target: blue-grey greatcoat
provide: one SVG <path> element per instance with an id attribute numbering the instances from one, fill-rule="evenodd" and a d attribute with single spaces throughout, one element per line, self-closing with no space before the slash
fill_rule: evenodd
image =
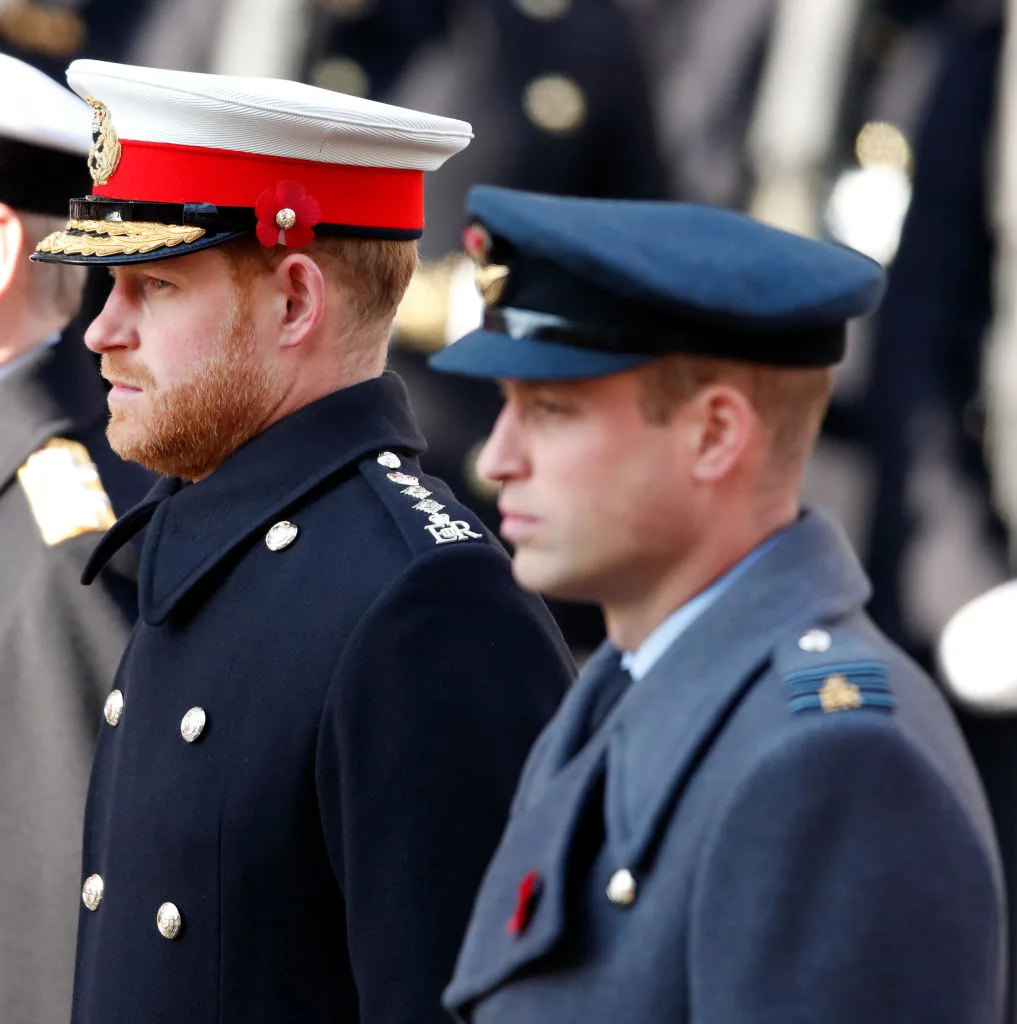
<path id="1" fill-rule="evenodd" d="M 500 833 L 524 758 L 571 678 L 571 661 L 543 604 L 515 587 L 506 554 L 441 482 L 420 473 L 415 454 L 423 448 L 398 377 L 388 374 L 321 399 L 266 429 L 198 484 L 167 480 L 108 533 L 92 558 L 92 570 L 146 524 L 139 573 L 139 620 L 115 679 L 123 703 L 106 704 L 86 809 L 80 913 L 73 1024 L 348 1024 L 418 1024 L 445 1020 L 440 1001 L 479 880 Z"/>
<path id="2" fill-rule="evenodd" d="M 585 746 L 567 756 L 604 675 L 610 649 L 596 654 L 529 758 L 502 841 L 482 884 L 446 1002 L 462 1019 L 480 1024 L 617 1024 L 996 1024 L 1001 1018 L 1004 954 L 1003 903 L 997 854 L 983 794 L 951 713 L 929 679 L 877 630 L 862 612 L 869 586 L 840 532 L 823 516 L 808 511 L 703 614 L 641 680 L 631 685 Z"/>

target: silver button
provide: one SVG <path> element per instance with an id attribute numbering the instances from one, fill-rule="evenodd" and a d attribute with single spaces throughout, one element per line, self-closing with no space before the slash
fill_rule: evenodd
<path id="1" fill-rule="evenodd" d="M 92 874 L 84 882 L 81 895 L 84 906 L 90 911 L 96 911 L 102 901 L 104 893 L 104 883 L 102 877 L 98 874 Z"/>
<path id="2" fill-rule="evenodd" d="M 635 902 L 637 887 L 635 879 L 629 869 L 620 869 L 612 875 L 607 888 L 606 893 L 611 902 L 619 906 L 629 906 Z"/>
<path id="3" fill-rule="evenodd" d="M 824 653 L 828 651 L 832 644 L 832 639 L 830 635 L 826 630 L 820 629 L 810 629 L 799 638 L 798 645 L 801 650 L 810 653 Z"/>
<path id="4" fill-rule="evenodd" d="M 118 689 L 114 689 L 108 694 L 104 707 L 104 716 L 108 724 L 112 727 L 116 727 L 121 719 L 124 707 L 124 700 L 122 692 Z"/>
<path id="5" fill-rule="evenodd" d="M 179 935 L 183 922 L 182 917 L 176 905 L 171 902 L 165 902 L 158 909 L 156 921 L 157 927 L 161 935 L 168 940 L 173 940 Z"/>
<path id="6" fill-rule="evenodd" d="M 532 80 L 524 91 L 523 106 L 527 117 L 539 128 L 549 133 L 564 135 L 577 130 L 587 118 L 587 101 L 584 91 L 572 78 L 558 74 L 546 74 Z"/>
<path id="7" fill-rule="evenodd" d="M 196 706 L 188 710 L 181 720 L 180 731 L 183 738 L 187 743 L 194 743 L 202 734 L 206 725 L 207 717 L 203 708 Z"/>
<path id="8" fill-rule="evenodd" d="M 282 521 L 272 526 L 265 538 L 266 545 L 270 551 L 276 552 L 284 549 L 291 545 L 298 535 L 299 530 L 296 525 L 288 521 Z"/>
<path id="9" fill-rule="evenodd" d="M 397 455 L 389 451 L 385 451 L 378 455 L 377 460 L 378 464 L 388 469 L 393 470 L 399 469 L 401 465 L 401 461 Z"/>

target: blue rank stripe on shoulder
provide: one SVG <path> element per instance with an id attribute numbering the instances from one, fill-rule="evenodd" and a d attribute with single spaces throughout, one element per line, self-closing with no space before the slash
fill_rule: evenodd
<path id="1" fill-rule="evenodd" d="M 875 708 L 892 711 L 896 704 L 888 685 L 885 667 L 882 663 L 874 661 L 852 661 L 807 668 L 789 672 L 784 679 L 792 712 L 820 711 L 827 713 L 864 708 Z"/>

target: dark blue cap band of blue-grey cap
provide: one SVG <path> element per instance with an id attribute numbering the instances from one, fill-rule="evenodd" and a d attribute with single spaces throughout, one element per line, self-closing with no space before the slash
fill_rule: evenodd
<path id="1" fill-rule="evenodd" d="M 502 293 L 487 311 L 484 326 L 431 358 L 436 369 L 476 376 L 566 378 L 608 374 L 669 353 L 680 352 L 778 366 L 827 366 L 843 358 L 846 321 L 873 311 L 885 289 L 885 275 L 879 264 L 848 248 L 787 233 L 733 211 L 693 204 L 552 197 L 481 185 L 470 192 L 469 214 L 491 236 L 489 262 L 507 267 Z"/>
<path id="2" fill-rule="evenodd" d="M 825 366 L 839 361 L 843 356 L 845 345 L 844 325 L 829 325 L 802 331 L 786 331 L 761 346 L 755 338 L 738 331 L 713 330 L 688 326 L 615 328 L 573 322 L 557 316 L 521 309 L 496 307 L 485 310 L 483 326 L 485 330 L 501 333 L 515 339 L 528 338 L 607 353 L 656 357 L 679 351 L 702 356 L 715 356 L 776 366 Z"/>

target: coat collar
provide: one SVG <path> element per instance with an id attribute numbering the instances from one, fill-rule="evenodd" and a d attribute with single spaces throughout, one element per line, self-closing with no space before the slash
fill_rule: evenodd
<path id="1" fill-rule="evenodd" d="M 572 757 L 573 738 L 599 685 L 607 679 L 618 653 L 607 643 L 593 655 L 529 758 L 507 828 L 485 876 L 453 978 L 444 995 L 445 1005 L 468 1017 L 467 1007 L 555 946 L 566 928 L 573 845 L 582 814 L 604 777 L 604 818 L 607 854 L 616 868 L 638 869 L 680 789 L 731 708 L 758 675 L 774 648 L 791 632 L 836 619 L 861 607 L 870 592 L 864 574 L 836 525 L 818 513 L 807 512 L 680 637 L 646 676 L 631 685 L 597 733 Z M 522 934 L 507 935 L 506 924 L 523 895 L 519 881 L 534 873 L 542 881 L 530 923 Z"/>
<path id="2" fill-rule="evenodd" d="M 288 416 L 242 446 L 206 479 L 194 484 L 183 484 L 178 480 L 162 480 L 142 502 L 122 517 L 100 542 L 86 568 L 84 580 L 89 583 L 115 551 L 146 525 L 139 577 L 139 607 L 142 618 L 152 626 L 163 622 L 188 592 L 230 552 L 324 480 L 374 451 L 389 448 L 416 455 L 426 447 L 412 416 L 404 386 L 396 375 L 388 374 L 333 393 Z"/>
<path id="3" fill-rule="evenodd" d="M 0 379 L 0 487 L 6 485 L 29 456 L 51 438 L 64 434 L 80 432 L 102 421 L 106 415 L 105 390 L 90 354 L 76 337 L 65 337 L 55 344 L 43 344 L 30 351 Z"/>
<path id="4" fill-rule="evenodd" d="M 806 511 L 746 573 L 692 624 L 641 680 L 632 684 L 590 743 L 607 745 L 605 821 L 609 843 L 620 866 L 635 866 L 651 842 L 658 822 L 713 733 L 766 662 L 776 644 L 790 632 L 831 621 L 862 608 L 870 593 L 868 580 L 840 528 L 820 512 Z M 607 643 L 594 656 L 562 704 L 554 726 L 545 733 L 524 777 L 525 789 L 517 801 L 524 807 L 541 801 L 549 788 L 557 788 L 573 739 L 613 650 Z"/>
<path id="5" fill-rule="evenodd" d="M 861 610 L 871 593 L 869 582 L 840 527 L 820 513 L 808 510 L 757 563 L 688 630 L 619 705 L 610 729 L 605 817 L 608 841 L 620 865 L 636 865 L 646 851 L 665 812 L 706 745 L 737 701 L 764 667 L 776 645 L 789 635 Z"/>

